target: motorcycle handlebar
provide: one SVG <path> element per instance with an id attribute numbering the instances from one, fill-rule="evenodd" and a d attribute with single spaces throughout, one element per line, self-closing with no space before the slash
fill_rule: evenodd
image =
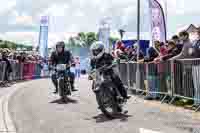
<path id="1" fill-rule="evenodd" d="M 92 73 L 96 71 L 100 71 L 106 68 L 106 69 L 110 69 L 116 66 L 116 64 L 112 64 L 108 66 L 106 65 L 105 65 L 99 68 L 92 71 L 90 72 Z"/>

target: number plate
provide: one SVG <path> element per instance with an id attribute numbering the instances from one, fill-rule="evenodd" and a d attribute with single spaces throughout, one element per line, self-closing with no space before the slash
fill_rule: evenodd
<path id="1" fill-rule="evenodd" d="M 56 66 L 56 68 L 58 71 L 62 71 L 66 70 L 66 64 L 60 64 Z"/>

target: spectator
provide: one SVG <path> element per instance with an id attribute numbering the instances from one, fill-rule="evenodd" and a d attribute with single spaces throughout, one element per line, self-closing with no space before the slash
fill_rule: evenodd
<path id="1" fill-rule="evenodd" d="M 6 69 L 5 74 L 4 81 L 9 81 L 9 76 L 12 71 L 11 65 L 7 57 L 8 56 L 8 52 L 10 52 L 6 50 L 4 51 L 3 51 L 2 55 L 2 59 L 5 63 L 6 61 Z"/>
<path id="2" fill-rule="evenodd" d="M 0 62 L 3 61 L 2 57 L 2 53 L 0 51 Z"/>
<path id="3" fill-rule="evenodd" d="M 139 51 L 139 59 L 137 59 L 137 54 L 138 56 L 137 50 L 138 46 L 136 45 L 134 45 L 133 50 L 133 54 L 134 58 L 133 59 L 138 62 L 144 62 L 144 54 L 142 50 Z"/>
<path id="4" fill-rule="evenodd" d="M 157 69 L 156 65 L 155 65 L 151 63 L 151 64 L 148 65 L 151 67 L 151 71 L 149 71 L 148 76 L 148 88 L 150 92 L 156 92 L 158 89 L 157 78 L 156 80 L 157 76 L 157 71 L 154 70 L 158 70 Z M 153 62 L 155 58 L 157 58 L 159 55 L 156 49 L 152 47 L 151 46 L 148 50 L 148 56 L 145 57 L 144 62 Z M 155 94 L 150 94 L 144 97 L 146 98 L 144 99 L 149 100 L 155 99 L 159 96 Z"/>
<path id="5" fill-rule="evenodd" d="M 177 47 L 176 46 L 175 42 L 173 41 L 169 41 L 168 44 L 167 51 L 169 52 L 160 59 L 164 61 L 169 59 L 179 54 L 179 51 Z"/>
<path id="6" fill-rule="evenodd" d="M 117 47 L 114 49 L 119 49 L 123 52 L 125 52 L 125 47 L 122 41 L 117 41 L 115 46 Z"/>
<path id="7" fill-rule="evenodd" d="M 161 61 L 163 56 L 167 55 L 168 53 L 166 45 L 162 42 L 161 41 L 159 48 L 158 46 L 159 50 L 158 48 L 159 52 L 158 54 L 160 55 L 153 60 L 158 63 L 159 62 Z"/>
<path id="8" fill-rule="evenodd" d="M 182 50 L 180 54 L 172 58 L 172 60 L 177 59 L 192 58 L 191 54 L 189 53 L 191 53 L 192 45 L 192 44 L 189 39 L 189 33 L 185 31 L 183 31 L 179 33 L 180 41 L 180 42 L 183 46 Z"/>
<path id="9" fill-rule="evenodd" d="M 186 92 L 182 91 L 183 87 L 184 89 L 189 91 L 190 92 L 194 92 L 194 85 L 193 87 L 194 77 L 196 76 L 192 75 L 192 71 L 193 71 L 191 67 L 178 67 L 174 67 L 176 68 L 175 70 L 175 72 L 177 68 L 179 69 L 179 74 L 178 72 L 176 76 L 179 77 L 179 81 L 176 77 L 175 80 L 175 87 L 177 92 L 175 93 L 179 93 L 181 95 L 191 95 L 191 93 L 187 94 L 183 94 Z M 180 54 L 172 58 L 171 59 L 171 60 L 184 59 L 192 58 L 194 57 L 193 52 L 194 54 L 194 48 L 192 44 L 189 39 L 189 34 L 185 31 L 183 31 L 179 33 L 180 42 L 183 46 L 182 50 Z M 183 79 L 185 79 L 185 75 L 184 77 L 182 74 L 183 70 L 185 74 L 186 72 L 187 74 L 187 78 L 192 80 L 186 82 L 182 82 Z M 184 64 L 188 62 L 184 60 L 184 62 L 178 62 L 176 60 L 176 66 L 178 66 L 180 63 L 180 66 L 184 63 Z M 190 84 L 189 86 L 187 85 Z"/>
<path id="10" fill-rule="evenodd" d="M 115 45 L 115 49 L 114 54 L 117 59 L 125 59 L 126 61 L 127 57 L 127 56 L 125 52 L 125 46 L 124 45 L 121 41 L 117 41 Z"/>
<path id="11" fill-rule="evenodd" d="M 184 45 L 180 44 L 180 41 L 178 36 L 176 35 L 175 34 L 172 38 L 172 39 L 175 43 L 178 50 L 179 55 L 180 54 L 182 50 L 183 46 Z"/>
<path id="12" fill-rule="evenodd" d="M 127 57 L 129 60 L 136 61 L 137 56 L 136 58 L 135 54 L 136 56 L 136 52 L 132 46 L 128 46 L 130 47 L 127 47 L 125 51 L 126 51 Z"/>
<path id="13" fill-rule="evenodd" d="M 198 62 L 200 61 L 195 61 L 194 63 L 193 61 L 192 71 L 192 75 L 194 87 L 194 98 L 197 98 L 194 100 L 194 104 L 196 105 L 199 105 L 200 103 L 200 81 L 199 83 L 200 75 L 200 66 Z M 192 48 L 190 51 L 191 51 L 191 56 L 192 54 L 193 58 L 200 58 L 200 29 L 198 32 L 198 36 L 197 40 L 193 43 Z"/>
<path id="14" fill-rule="evenodd" d="M 77 57 L 75 59 L 75 74 L 77 78 L 80 78 L 81 71 L 80 70 L 80 59 L 81 58 Z"/>
<path id="15" fill-rule="evenodd" d="M 159 55 L 155 48 L 151 47 L 148 49 L 148 56 L 145 57 L 144 62 L 150 62 L 155 61 L 153 60 L 159 56 Z"/>
<path id="16" fill-rule="evenodd" d="M 159 41 L 155 41 L 154 44 L 155 49 L 157 52 L 158 54 L 160 50 L 160 42 Z"/>

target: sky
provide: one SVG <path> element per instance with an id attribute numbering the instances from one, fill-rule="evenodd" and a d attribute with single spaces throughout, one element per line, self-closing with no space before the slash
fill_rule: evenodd
<path id="1" fill-rule="evenodd" d="M 90 32 L 88 31 L 97 32 L 99 23 L 102 18 L 106 17 L 110 18 L 112 34 L 116 34 L 118 29 L 121 28 L 125 29 L 128 32 L 136 32 L 137 18 L 137 0 L 0 0 L 1 3 L 0 8 L 0 39 L 6 39 L 20 43 L 30 44 L 37 45 L 38 41 L 39 29 L 40 23 L 40 17 L 47 14 L 50 18 L 49 27 L 49 45 L 52 46 L 56 41 L 63 40 L 67 40 L 71 36 L 75 36 L 79 31 L 86 32 Z M 200 4 L 200 0 L 167 0 L 167 27 L 169 36 L 177 32 L 177 30 L 188 25 L 192 23 L 198 25 L 200 21 L 200 10 L 199 6 Z M 142 38 L 148 39 L 149 35 L 148 33 L 150 26 L 149 21 L 149 17 L 148 0 L 141 0 L 141 29 L 143 33 Z M 133 36 L 128 34 L 127 36 Z M 166 0 L 159 0 L 164 1 Z"/>

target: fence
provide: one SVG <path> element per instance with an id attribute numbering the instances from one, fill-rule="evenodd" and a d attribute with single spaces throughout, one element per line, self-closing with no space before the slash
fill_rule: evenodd
<path id="1" fill-rule="evenodd" d="M 42 65 L 38 63 L 18 63 L 15 61 L 10 61 L 10 66 L 12 71 L 9 71 L 8 67 L 7 66 L 6 62 L 0 62 L 0 85 L 5 85 L 6 82 L 10 81 L 14 81 L 27 80 L 36 79 L 44 77 L 48 77 L 49 75 L 49 74 L 44 72 L 42 68 Z"/>
<path id="2" fill-rule="evenodd" d="M 5 76 L 6 64 L 7 63 L 3 62 L 1 63 L 0 64 L 0 85 L 2 85 L 3 84 L 5 80 Z"/>
<path id="3" fill-rule="evenodd" d="M 174 100 L 177 97 L 183 98 L 190 99 L 194 100 L 194 104 L 198 107 L 196 110 L 197 112 L 200 108 L 200 59 L 181 59 L 183 60 L 172 61 L 168 61 L 155 64 L 156 63 L 147 63 L 125 62 L 120 62 L 119 66 L 119 70 L 122 81 L 130 90 L 137 92 L 141 92 L 141 94 L 147 93 L 145 94 L 154 98 L 158 98 L 162 97 L 162 103 L 166 98 L 167 96 L 171 97 L 171 100 L 169 101 L 170 105 Z"/>

